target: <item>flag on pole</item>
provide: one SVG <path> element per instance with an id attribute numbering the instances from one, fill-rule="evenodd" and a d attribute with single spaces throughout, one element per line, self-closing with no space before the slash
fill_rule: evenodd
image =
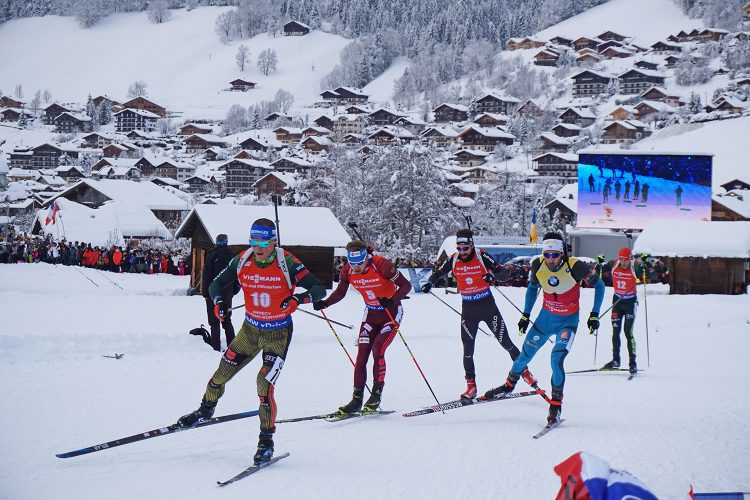
<path id="1" fill-rule="evenodd" d="M 611 468 L 608 462 L 586 452 L 577 452 L 553 468 L 560 478 L 562 483 L 556 499 L 561 500 L 574 498 L 584 500 L 630 499 L 647 500 L 657 500 L 656 496 L 640 481 L 634 476 L 626 471 Z"/>
<path id="2" fill-rule="evenodd" d="M 56 200 L 48 207 L 47 216 L 45 222 L 45 226 L 52 222 L 54 225 L 56 222 L 56 215 L 59 210 L 59 206 Z"/>
<path id="3" fill-rule="evenodd" d="M 536 225 L 536 214 L 535 209 L 532 213 L 531 225 L 530 234 L 530 243 L 533 244 L 537 243 L 538 237 L 538 235 Z"/>

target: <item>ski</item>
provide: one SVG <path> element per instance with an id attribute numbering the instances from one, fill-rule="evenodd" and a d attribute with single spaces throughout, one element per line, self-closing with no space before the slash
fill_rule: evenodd
<path id="1" fill-rule="evenodd" d="M 533 436 L 534 439 L 537 439 L 543 436 L 551 430 L 557 427 L 562 423 L 566 420 L 565 419 L 561 419 L 551 424 L 547 424 L 543 429 Z"/>
<path id="2" fill-rule="evenodd" d="M 566 372 L 566 375 L 571 374 L 585 373 L 602 372 L 618 372 L 622 371 L 629 372 L 629 369 L 625 368 L 596 368 L 592 369 L 580 370 Z M 645 371 L 640 369 L 637 371 Z"/>
<path id="3" fill-rule="evenodd" d="M 259 410 L 254 410 L 212 418 L 190 427 L 184 428 L 175 423 L 166 427 L 161 428 L 99 444 L 84 448 L 55 455 L 59 458 L 70 458 L 115 447 L 140 441 L 157 437 L 182 431 L 189 430 L 212 425 L 259 415 Z"/>
<path id="4" fill-rule="evenodd" d="M 639 371 L 634 371 L 636 372 L 630 372 L 630 373 L 627 380 L 631 380 L 635 377 L 638 372 Z"/>
<path id="5" fill-rule="evenodd" d="M 276 423 L 289 423 L 305 421 L 316 420 L 330 418 L 336 415 L 336 413 L 327 413 L 329 414 L 324 414 L 301 417 L 282 419 L 276 420 L 275 424 Z"/>
<path id="6" fill-rule="evenodd" d="M 337 422 L 353 418 L 362 417 L 385 415 L 394 413 L 394 411 L 369 411 L 344 414 L 337 413 L 329 416 L 324 419 L 328 422 Z"/>
<path id="7" fill-rule="evenodd" d="M 225 486 L 232 483 L 244 478 L 254 473 L 275 463 L 280 460 L 289 456 L 289 453 L 285 453 L 274 457 L 268 461 L 256 465 L 252 465 L 233 477 L 225 481 L 217 481 L 217 485 L 221 487 Z"/>
<path id="8" fill-rule="evenodd" d="M 423 409 L 405 413 L 401 416 L 408 417 L 419 416 L 427 414 L 435 413 L 458 408 L 479 404 L 518 398 L 540 394 L 543 395 L 545 391 L 540 389 L 538 390 L 514 393 L 507 394 L 506 396 L 500 398 L 487 400 L 474 398 L 472 399 L 461 399 L 429 407 Z"/>

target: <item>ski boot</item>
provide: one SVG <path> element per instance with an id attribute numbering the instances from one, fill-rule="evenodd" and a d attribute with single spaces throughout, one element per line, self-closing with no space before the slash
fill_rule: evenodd
<path id="1" fill-rule="evenodd" d="M 611 370 L 618 369 L 620 366 L 620 360 L 615 358 L 609 362 L 604 365 L 601 369 L 604 370 Z"/>
<path id="2" fill-rule="evenodd" d="M 346 414 L 351 414 L 359 412 L 362 407 L 363 402 L 363 398 L 364 388 L 354 387 L 352 398 L 352 400 L 338 409 L 338 413 L 343 415 Z"/>
<path id="3" fill-rule="evenodd" d="M 211 404 L 203 400 L 199 409 L 181 417 L 178 420 L 177 425 L 184 428 L 190 428 L 202 423 L 212 418 L 215 410 L 216 403 Z"/>
<path id="4" fill-rule="evenodd" d="M 257 465 L 270 461 L 273 455 L 274 450 L 273 433 L 268 431 L 261 431 L 259 437 L 258 447 L 254 457 L 254 464 Z"/>
<path id="5" fill-rule="evenodd" d="M 636 361 L 634 357 L 630 359 L 629 364 L 629 372 L 631 375 L 635 375 L 638 371 Z"/>
<path id="6" fill-rule="evenodd" d="M 477 396 L 477 389 L 476 385 L 475 378 L 466 376 L 467 388 L 465 392 L 460 395 L 460 399 L 465 400 L 471 400 Z"/>
<path id="7" fill-rule="evenodd" d="M 383 386 L 385 384 L 376 382 L 373 385 L 372 391 L 370 396 L 362 408 L 362 413 L 372 413 L 377 412 L 379 406 L 381 401 Z"/>
<path id="8" fill-rule="evenodd" d="M 551 398 L 547 420 L 548 425 L 554 423 L 559 422 L 561 418 L 562 402 L 563 396 L 562 392 L 554 389 L 552 391 L 552 398 Z"/>
<path id="9" fill-rule="evenodd" d="M 484 394 L 483 399 L 488 400 L 497 399 L 501 399 L 513 391 L 518 380 L 521 377 L 511 371 L 508 376 L 504 384 L 498 387 L 489 390 Z"/>
<path id="10" fill-rule="evenodd" d="M 536 384 L 537 386 L 538 381 L 531 373 L 528 369 L 525 369 L 521 376 L 526 383 L 533 388 Z"/>

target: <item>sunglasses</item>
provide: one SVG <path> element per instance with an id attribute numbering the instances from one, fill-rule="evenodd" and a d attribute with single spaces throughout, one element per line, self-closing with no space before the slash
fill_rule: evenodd
<path id="1" fill-rule="evenodd" d="M 469 251 L 471 247 L 469 246 L 457 246 L 456 249 L 460 252 L 464 252 Z"/>
<path id="2" fill-rule="evenodd" d="M 259 241 L 253 240 L 251 238 L 250 242 L 249 240 L 251 247 L 268 248 L 272 240 Z"/>
<path id="3" fill-rule="evenodd" d="M 559 252 L 544 252 L 543 255 L 544 258 L 555 259 L 553 258 L 557 258 L 562 254 Z"/>

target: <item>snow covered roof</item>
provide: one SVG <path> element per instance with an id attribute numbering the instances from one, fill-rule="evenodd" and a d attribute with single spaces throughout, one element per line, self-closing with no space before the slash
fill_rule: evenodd
<path id="1" fill-rule="evenodd" d="M 642 75 L 657 78 L 666 78 L 666 75 L 657 71 L 645 69 L 635 68 L 631 68 L 618 75 L 618 78 L 622 78 L 625 75 L 632 72 L 642 74 Z"/>
<path id="2" fill-rule="evenodd" d="M 91 121 L 91 117 L 83 113 L 77 112 L 72 112 L 66 111 L 61 113 L 56 117 L 55 117 L 54 121 L 58 121 L 62 116 L 67 115 L 73 118 L 78 121 L 87 122 Z"/>
<path id="3" fill-rule="evenodd" d="M 556 145 L 566 146 L 571 144 L 570 139 L 558 136 L 552 133 L 544 132 L 539 135 L 540 138 L 543 138 L 552 143 Z"/>
<path id="4" fill-rule="evenodd" d="M 462 130 L 459 134 L 460 137 L 467 132 L 472 129 L 485 137 L 504 138 L 515 139 L 515 136 L 498 128 L 488 127 L 483 127 L 475 125 L 469 125 L 466 129 Z"/>
<path id="5" fill-rule="evenodd" d="M 573 107 L 569 107 L 561 113 L 558 117 L 560 117 L 564 114 L 570 111 L 582 118 L 587 118 L 596 119 L 596 117 L 591 110 L 587 108 Z"/>
<path id="6" fill-rule="evenodd" d="M 558 123 L 552 128 L 558 128 L 558 127 L 573 131 L 579 131 L 583 129 L 579 126 L 575 124 L 565 123 Z"/>
<path id="7" fill-rule="evenodd" d="M 135 108 L 127 108 L 112 114 L 115 116 L 125 112 L 130 111 L 145 118 L 149 118 L 158 119 L 161 117 L 156 114 L 149 111 L 144 110 Z"/>
<path id="8" fill-rule="evenodd" d="M 293 173 L 289 172 L 285 172 L 271 171 L 263 176 L 257 181 L 253 184 L 253 188 L 259 186 L 267 177 L 272 176 L 282 181 L 287 187 L 291 188 L 295 188 L 298 183 L 297 176 Z"/>
<path id="9" fill-rule="evenodd" d="M 662 257 L 697 257 L 750 258 L 750 222 L 692 221 L 656 220 L 647 225 L 637 240 L 633 250 L 637 253 L 647 253 L 651 255 Z"/>
<path id="10" fill-rule="evenodd" d="M 437 106 L 433 109 L 433 112 L 438 109 L 444 106 L 458 111 L 467 112 L 469 108 L 467 106 L 459 104 L 456 104 L 444 102 Z"/>
<path id="11" fill-rule="evenodd" d="M 60 193 L 56 197 L 63 197 L 69 192 L 77 188 L 82 184 L 87 185 L 114 201 L 146 206 L 152 210 L 188 210 L 187 202 L 150 182 L 138 182 L 122 180 L 114 180 L 106 179 L 100 180 L 84 179 Z"/>
<path id="12" fill-rule="evenodd" d="M 521 101 L 514 97 L 504 94 L 493 92 L 489 92 L 474 100 L 474 102 L 477 102 L 487 98 L 494 98 L 501 101 L 514 103 L 518 103 Z"/>
<path id="13" fill-rule="evenodd" d="M 320 207 L 298 207 L 280 206 L 278 212 L 280 227 L 281 243 L 286 246 L 344 247 L 351 239 L 345 229 L 328 208 Z M 176 233 L 176 237 L 189 236 L 197 223 L 204 227 L 212 242 L 216 237 L 220 233 L 228 234 L 229 245 L 248 245 L 251 223 L 260 217 L 275 220 L 274 206 L 222 205 L 213 205 L 201 204 L 194 207 Z"/>
<path id="14" fill-rule="evenodd" d="M 183 184 L 182 183 L 182 182 L 176 180 L 168 177 L 154 177 L 154 178 L 150 180 L 150 182 L 159 184 L 158 183 L 154 181 L 158 181 L 164 184 L 174 187 L 178 187 Z"/>
<path id="15" fill-rule="evenodd" d="M 432 131 L 440 135 L 450 138 L 454 138 L 458 136 L 458 132 L 451 127 L 443 126 L 433 126 L 424 130 L 421 134 L 422 136 L 426 136 Z"/>
<path id="16" fill-rule="evenodd" d="M 479 114 L 478 114 L 474 117 L 473 121 L 476 121 L 482 117 L 485 116 L 497 121 L 504 121 L 506 122 L 510 120 L 509 116 L 504 114 L 494 113 L 488 112 L 484 112 Z"/>
<path id="17" fill-rule="evenodd" d="M 712 199 L 716 202 L 745 218 L 750 220 L 750 190 L 735 189 L 722 193 L 718 193 L 713 195 Z"/>
<path id="18" fill-rule="evenodd" d="M 572 212 L 577 213 L 578 205 L 578 182 L 566 184 L 555 194 L 555 200 L 562 204 Z"/>
<path id="19" fill-rule="evenodd" d="M 458 208 L 470 208 L 475 205 L 475 201 L 469 197 L 457 196 L 453 196 L 449 198 L 451 204 Z"/>
<path id="20" fill-rule="evenodd" d="M 143 204 L 118 201 L 110 201 L 96 209 L 62 198 L 58 198 L 57 202 L 60 209 L 55 223 L 44 224 L 48 210 L 44 209 L 37 211 L 37 220 L 42 234 L 50 234 L 64 237 L 69 241 L 81 241 L 100 246 L 114 243 L 120 245 L 124 244 L 124 237 L 138 236 L 142 237 L 153 236 L 168 239 L 172 239 L 171 233 L 157 217 Z"/>
<path id="21" fill-rule="evenodd" d="M 559 158 L 565 161 L 574 162 L 578 162 L 578 155 L 573 153 L 546 152 L 546 153 L 541 154 L 532 158 L 532 161 L 535 161 L 542 157 L 549 155 Z"/>
<path id="22" fill-rule="evenodd" d="M 647 106 L 659 112 L 673 113 L 677 110 L 673 107 L 663 102 L 659 101 L 643 100 L 634 107 L 637 108 L 641 108 Z"/>

